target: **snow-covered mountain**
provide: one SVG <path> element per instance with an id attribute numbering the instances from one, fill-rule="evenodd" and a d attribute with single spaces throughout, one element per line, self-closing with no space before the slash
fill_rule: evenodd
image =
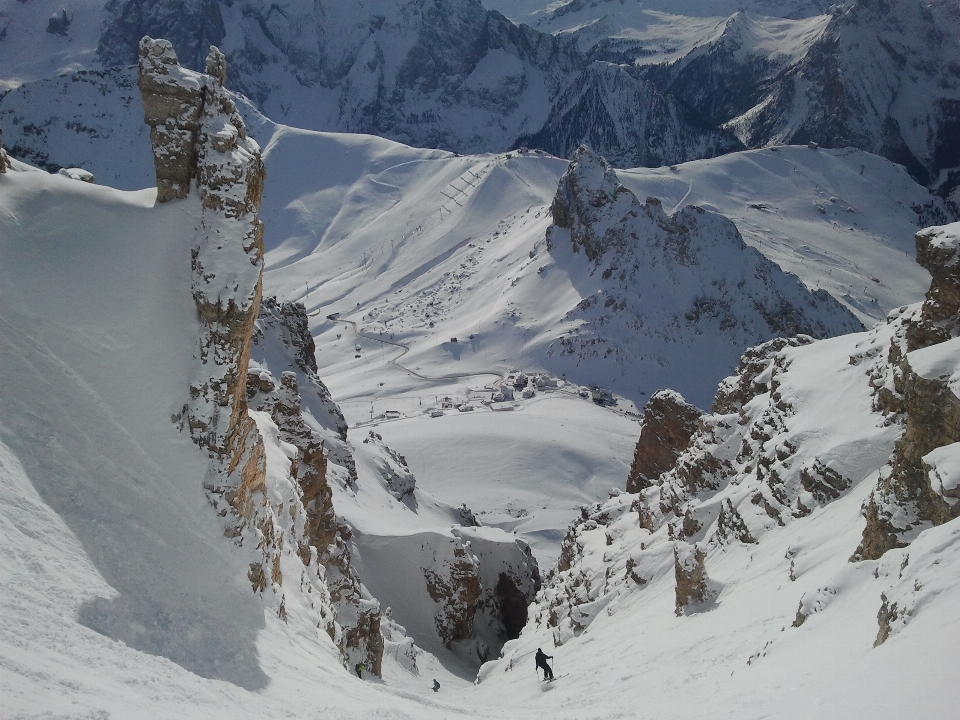
<path id="1" fill-rule="evenodd" d="M 740 13 L 725 21 L 722 31 L 670 65 L 647 69 L 643 76 L 698 110 L 712 122 L 731 130 L 749 147 L 780 143 L 816 142 L 827 147 L 857 147 L 901 163 L 924 185 L 955 187 L 960 159 L 960 71 L 960 11 L 955 3 L 943 0 L 931 3 L 911 2 L 884 3 L 860 2 L 834 10 L 825 23 L 816 18 L 794 24 L 777 39 L 768 22 Z"/>
<path id="2" fill-rule="evenodd" d="M 950 54 L 951 44 L 930 34 L 929 18 L 905 3 L 826 7 L 817 0 L 515 3 L 508 11 L 538 27 L 519 26 L 474 2 L 257 3 L 110 2 L 101 34 L 99 4 L 52 7 L 30 0 L 0 10 L 0 66 L 7 93 L 0 101 L 0 684 L 4 717 L 110 717 L 577 718 L 952 717 L 960 692 L 953 678 L 958 646 L 960 462 L 960 224 L 946 224 L 960 200 L 938 198 L 893 162 L 858 149 L 793 145 L 742 151 L 704 113 L 751 113 L 756 82 L 782 100 L 790 83 L 810 83 L 810 108 L 833 108 L 811 80 L 818 43 L 835 32 L 842 65 L 879 38 L 918 88 L 935 76 L 934 101 L 952 93 L 950 60 L 932 62 L 894 20 L 905 16 Z M 539 144 L 572 160 L 529 149 L 460 155 L 370 135 L 321 132 L 273 122 L 257 106 L 293 116 L 292 97 L 306 119 L 376 125 L 418 143 Z M 869 72 L 851 85 L 844 69 L 843 98 L 881 98 Z M 171 28 L 192 69 L 181 66 L 170 42 L 139 37 L 144 26 Z M 129 66 L 81 70 L 100 42 L 100 57 L 127 49 Z M 557 683 L 533 678 L 535 648 L 551 654 Z M 934 150 L 947 117 L 912 119 Z M 596 151 L 610 148 L 616 158 L 668 166 L 617 170 Z M 712 81 L 750 85 L 744 93 L 714 92 Z M 789 123 L 810 123 L 793 103 Z M 233 77 L 254 100 L 224 87 Z"/>
<path id="3" fill-rule="evenodd" d="M 692 114 L 676 107 L 651 84 L 630 77 L 616 67 L 594 67 L 578 53 L 564 48 L 553 36 L 511 23 L 501 14 L 484 9 L 478 0 L 383 2 L 366 5 L 328 0 L 323 3 L 245 4 L 241 12 L 225 3 L 209 2 L 186 6 L 161 2 L 142 12 L 139 3 L 111 2 L 97 52 L 104 65 L 128 65 L 141 34 L 154 34 L 170 38 L 188 67 L 197 67 L 211 41 L 223 47 L 231 64 L 230 86 L 251 98 L 267 115 L 302 128 L 375 134 L 422 147 L 438 147 L 460 152 L 501 151 L 540 132 L 541 147 L 565 154 L 586 139 L 601 143 L 597 148 L 631 164 L 675 162 L 718 154 L 740 146 L 732 134 L 702 125 Z M 613 135 L 579 133 L 571 140 L 546 127 L 549 118 L 554 125 L 570 123 L 571 95 L 586 83 L 607 100 L 608 123 L 622 129 Z M 645 111 L 651 127 L 639 140 L 621 130 L 635 124 L 636 102 L 657 101 Z M 600 128 L 597 120 L 581 108 L 578 124 Z M 656 133 L 671 140 L 652 153 Z M 613 85 L 600 81 L 603 74 L 622 75 Z"/>
<path id="4" fill-rule="evenodd" d="M 495 592 L 509 555 L 490 550 L 522 547 L 497 528 L 472 526 L 470 513 L 435 500 L 412 479 L 415 454 L 391 449 L 390 434 L 431 436 L 435 455 L 480 444 L 489 464 L 473 468 L 463 456 L 448 485 L 516 483 L 536 467 L 586 469 L 594 445 L 625 455 L 610 410 L 544 391 L 509 414 L 478 410 L 435 418 L 420 415 L 348 431 L 309 359 L 340 351 L 328 344 L 310 349 L 309 316 L 304 308 L 266 299 L 253 326 L 245 396 L 264 448 L 263 505 L 276 524 L 280 575 L 268 574 L 262 598 L 251 589 L 251 563 L 260 568 L 268 535 L 236 524 L 231 496 L 202 486 L 215 462 L 171 421 L 190 399 L 189 382 L 210 374 L 197 343 L 208 334 L 197 314 L 190 249 L 218 277 L 205 280 L 208 290 L 227 279 L 198 235 L 216 219 L 223 238 L 231 223 L 203 206 L 199 194 L 157 205 L 153 190 L 129 193 L 34 171 L 16 162 L 0 178 L 3 292 L 2 457 L 3 607 L 4 709 L 29 716 L 45 712 L 212 717 L 335 714 L 344 717 L 504 717 L 596 718 L 649 712 L 667 718 L 793 715 L 816 703 L 819 717 L 892 717 L 905 704 L 929 717 L 949 717 L 957 698 L 951 671 L 956 652 L 956 518 L 910 518 L 912 479 L 919 467 L 933 503 L 949 509 L 956 500 L 956 225 L 924 232 L 920 255 L 936 281 L 926 303 L 899 310 L 874 330 L 825 340 L 779 340 L 748 352 L 709 416 L 681 404 L 675 393 L 659 393 L 639 433 L 660 450 L 676 448 L 663 473 L 650 472 L 654 458 L 641 457 L 631 481 L 623 465 L 609 501 L 585 507 L 521 634 L 470 683 L 467 666 L 444 654 L 441 627 L 470 654 L 483 649 L 488 619 L 499 614 L 515 632 L 516 610 Z M 329 497 L 350 566 L 381 605 L 382 683 L 356 679 L 319 618 L 350 624 L 343 602 L 350 578 L 299 546 L 323 497 Z M 496 465 L 524 424 L 553 432 L 574 430 L 529 466 Z M 307 136 L 342 154 L 328 153 L 349 178 L 348 150 L 386 165 L 400 150 L 386 141 Z M 892 546 L 878 558 L 848 562 L 874 527 L 892 529 Z M 533 675 L 533 650 L 539 646 L 552 655 L 558 683 L 542 686 Z M 311 492 L 321 442 L 330 494 Z M 349 336 L 367 358 L 390 362 L 370 338 Z M 660 428 L 687 412 L 696 418 L 687 436 Z M 545 504 L 555 487 L 539 479 L 525 491 Z M 472 602 L 474 640 L 456 640 Z M 489 419 L 508 430 L 500 437 L 473 432 Z M 335 385 L 346 388 L 348 370 L 328 364 Z M 408 148 L 406 166 L 430 163 L 424 152 Z M 903 678 L 905 662 L 924 682 Z M 435 653 L 419 644 L 432 630 Z M 432 161 L 465 162 L 436 153 Z"/>
<path id="5" fill-rule="evenodd" d="M 823 337 L 859 330 L 861 324 L 823 289 L 812 294 L 795 278 L 786 275 L 757 251 L 745 245 L 735 225 L 725 217 L 691 205 L 668 216 L 659 199 L 650 197 L 644 202 L 622 185 L 613 169 L 584 146 L 575 153 L 551 207 L 553 223 L 547 230 L 547 245 L 558 267 L 565 268 L 584 298 L 565 317 L 575 322 L 546 353 L 572 376 L 581 364 L 616 363 L 625 378 L 659 379 L 669 366 L 661 383 L 693 394 L 695 402 L 705 404 L 701 391 L 688 383 L 696 367 L 704 368 L 706 357 L 720 365 L 734 362 L 730 356 L 751 343 L 749 339 L 805 333 Z"/>
<path id="6" fill-rule="evenodd" d="M 706 124 L 730 130 L 748 147 L 813 141 L 825 147 L 857 147 L 903 164 L 920 183 L 950 191 L 958 182 L 957 122 L 960 97 L 960 15 L 954 2 L 943 0 L 932 2 L 755 2 L 657 3 L 582 2 L 575 0 L 512 15 L 574 45 L 589 59 L 624 64 L 635 77 L 650 81 L 666 94 L 696 111 Z"/>
<path id="7" fill-rule="evenodd" d="M 609 2 L 555 4 L 532 13 L 509 13 L 534 25 L 516 24 L 477 1 L 390 0 L 362 5 L 343 1 L 266 3 L 180 2 L 161 0 L 147 4 L 112 0 L 102 9 L 104 23 L 94 51 L 88 21 L 97 4 L 65 10 L 68 17 L 79 17 L 76 37 L 40 32 L 39 3 L 9 9 L 4 43 L 26 58 L 0 64 L 0 74 L 8 87 L 47 77 L 56 72 L 130 65 L 134 60 L 138 41 L 145 34 L 170 38 L 187 68 L 200 69 L 209 43 L 223 47 L 232 68 L 227 86 L 248 96 L 259 110 L 276 120 L 307 129 L 374 134 L 421 147 L 438 147 L 462 153 L 495 152 L 530 145 L 566 158 L 583 142 L 619 166 L 661 166 L 774 144 L 815 142 L 824 147 L 856 147 L 904 164 L 918 181 L 947 195 L 957 182 L 960 20 L 953 1 L 876 3 L 866 0 L 827 7 L 821 2 L 779 2 L 640 5 Z M 7 112 L 41 130 L 49 122 L 18 92 L 2 100 Z M 107 75 L 98 84 L 121 83 L 120 76 Z M 49 44 L 71 41 L 56 56 Z M 119 126 L 121 121 L 104 118 L 101 124 Z"/>

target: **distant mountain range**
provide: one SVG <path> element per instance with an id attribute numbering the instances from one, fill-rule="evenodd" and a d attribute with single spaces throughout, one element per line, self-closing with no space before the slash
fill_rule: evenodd
<path id="1" fill-rule="evenodd" d="M 185 66 L 199 69 L 210 43 L 223 48 L 230 65 L 228 87 L 249 97 L 259 110 L 280 122 L 309 129 L 375 134 L 412 145 L 465 153 L 496 152 L 527 145 L 567 158 L 583 142 L 619 167 L 669 165 L 772 144 L 813 142 L 825 147 L 856 147 L 902 163 L 919 182 L 946 194 L 960 182 L 960 10 L 952 0 L 857 1 L 828 7 L 822 2 L 670 3 L 571 2 L 538 9 L 535 2 L 517 6 L 518 23 L 474 0 L 380 0 L 362 5 L 344 0 L 227 3 L 214 0 L 111 0 L 101 9 L 97 0 L 48 33 L 49 4 L 38 0 L 3 11 L 0 45 L 13 50 L 0 64 L 0 82 L 9 87 L 61 71 L 131 65 L 141 36 L 168 37 Z M 0 100 L 15 116 L 30 114 L 25 100 L 15 91 Z M 6 120 L 7 144 L 15 147 L 23 141 L 23 126 Z M 104 16 L 98 37 L 93 31 L 92 15 Z"/>

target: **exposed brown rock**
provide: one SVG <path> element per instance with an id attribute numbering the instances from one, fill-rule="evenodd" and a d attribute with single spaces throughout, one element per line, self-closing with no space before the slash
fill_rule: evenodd
<path id="1" fill-rule="evenodd" d="M 692 606 L 702 604 L 712 599 L 714 592 L 710 586 L 705 567 L 706 553 L 701 547 L 679 542 L 674 545 L 675 573 L 676 586 L 675 591 L 675 611 L 678 616 L 684 615 L 686 610 Z"/>
<path id="2" fill-rule="evenodd" d="M 482 589 L 478 566 L 474 558 L 469 555 L 458 537 L 454 553 L 453 562 L 449 569 L 449 575 L 445 576 L 428 569 L 424 570 L 427 589 L 431 598 L 440 605 L 435 618 L 435 624 L 438 635 L 447 647 L 454 641 L 471 639 L 473 632 L 474 619 Z"/>
<path id="3" fill-rule="evenodd" d="M 180 67 L 176 52 L 167 40 L 156 40 L 146 37 L 140 41 L 138 83 L 143 102 L 145 121 L 151 128 L 151 137 L 157 181 L 158 201 L 162 203 L 187 197 L 190 187 L 190 182 L 196 172 L 196 149 L 197 133 L 200 128 L 200 113 L 203 102 L 203 87 L 194 73 L 186 72 Z"/>
<path id="4" fill-rule="evenodd" d="M 852 561 L 877 559 L 890 549 L 905 546 L 910 540 L 908 533 L 924 526 L 939 525 L 949 521 L 960 511 L 960 502 L 952 506 L 933 489 L 923 457 L 934 449 L 960 441 L 960 400 L 950 389 L 946 381 L 921 377 L 910 366 L 908 352 L 939 344 L 956 336 L 960 330 L 960 244 L 941 228 L 930 228 L 917 234 L 917 260 L 931 273 L 932 283 L 918 317 L 908 322 L 904 339 L 894 338 L 889 354 L 890 361 L 894 366 L 894 387 L 899 407 L 905 415 L 905 430 L 895 449 L 891 464 L 882 470 L 875 489 L 864 508 L 866 522 L 861 543 L 851 558 Z"/>
<path id="5" fill-rule="evenodd" d="M 381 613 L 379 603 L 365 590 L 353 565 L 349 545 L 350 530 L 335 514 L 332 491 L 327 478 L 327 460 L 325 456 L 323 438 L 303 421 L 301 397 L 295 372 L 283 371 L 279 383 L 265 370 L 249 372 L 248 395 L 254 409 L 269 412 L 278 428 L 280 440 L 295 447 L 298 453 L 291 461 L 290 476 L 297 483 L 304 512 L 303 534 L 295 539 L 301 561 L 308 567 L 315 560 L 324 567 L 326 584 L 341 632 L 338 636 L 333 627 L 327 628 L 331 638 L 338 644 L 348 669 L 360 661 L 373 675 L 380 676 L 383 651 L 383 638 L 380 632 Z"/>
<path id="6" fill-rule="evenodd" d="M 690 446 L 691 439 L 698 427 L 699 420 L 703 413 L 700 409 L 688 403 L 676 392 L 669 390 L 660 390 L 652 396 L 645 407 L 643 426 L 626 484 L 626 492 L 639 492 L 655 483 L 660 474 L 673 468 L 679 455 Z"/>
<path id="7" fill-rule="evenodd" d="M 916 234 L 917 262 L 931 273 L 932 281 L 922 306 L 920 319 L 909 326 L 907 332 L 907 347 L 909 351 L 937 344 L 960 334 L 960 247 L 955 238 L 949 238 L 945 229 L 940 226 L 926 229 Z"/>
<path id="8" fill-rule="evenodd" d="M 721 504 L 716 535 L 717 539 L 722 543 L 728 543 L 735 540 L 747 544 L 751 544 L 756 542 L 749 531 L 742 517 L 733 506 L 728 498 L 725 503 Z"/>

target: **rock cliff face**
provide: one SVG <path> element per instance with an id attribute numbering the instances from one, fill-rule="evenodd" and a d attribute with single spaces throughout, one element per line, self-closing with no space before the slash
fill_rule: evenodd
<path id="1" fill-rule="evenodd" d="M 660 475 L 674 467 L 678 456 L 689 447 L 692 437 L 696 431 L 703 411 L 688 403 L 677 393 L 666 390 L 655 393 L 650 399 L 644 409 L 643 426 L 626 485 L 627 492 L 639 492 L 654 483 Z"/>
<path id="2" fill-rule="evenodd" d="M 674 569 L 676 586 L 675 591 L 675 613 L 680 616 L 691 610 L 707 603 L 717 595 L 717 589 L 707 576 L 705 566 L 706 553 L 702 548 L 684 543 L 677 543 L 674 547 Z"/>
<path id="3" fill-rule="evenodd" d="M 269 414 L 277 428 L 279 441 L 296 450 L 290 458 L 289 475 L 299 489 L 305 520 L 295 534 L 298 555 L 306 568 L 318 562 L 324 569 L 323 576 L 338 627 L 328 627 L 328 632 L 339 647 L 349 669 L 360 663 L 377 676 L 381 674 L 384 640 L 381 634 L 381 612 L 379 604 L 364 586 L 352 562 L 349 542 L 352 532 L 347 523 L 336 515 L 330 482 L 356 475 L 351 456 L 350 470 L 341 465 L 344 454 L 350 457 L 346 444 L 346 424 L 342 414 L 316 373 L 315 348 L 304 307 L 296 303 L 281 303 L 270 296 L 261 305 L 252 343 L 252 358 L 248 375 L 247 394 L 251 409 Z"/>
<path id="4" fill-rule="evenodd" d="M 744 243 L 734 223 L 719 214 L 690 205 L 670 216 L 655 197 L 642 202 L 620 182 L 615 171 L 589 148 L 580 147 L 560 180 L 552 206 L 553 223 L 545 237 L 555 259 L 572 277 L 581 278 L 585 297 L 566 317 L 582 321 L 576 329 L 551 345 L 548 355 L 555 359 L 558 372 L 575 372 L 576 364 L 587 357 L 601 357 L 612 367 L 653 374 L 700 406 L 710 401 L 691 385 L 689 373 L 677 371 L 690 353 L 707 358 L 718 368 L 718 380 L 735 365 L 743 348 L 780 336 L 802 334 L 824 337 L 862 329 L 858 321 L 825 291 L 812 292 Z"/>
<path id="5" fill-rule="evenodd" d="M 540 588 L 540 577 L 536 562 L 529 548 L 521 541 L 505 543 L 499 533 L 489 534 L 486 528 L 454 528 L 453 544 L 434 547 L 434 562 L 423 568 L 428 594 L 437 605 L 434 616 L 437 633 L 445 645 L 456 648 L 468 659 L 482 663 L 497 656 L 506 641 L 517 638 L 527 621 L 527 608 Z"/>
<path id="6" fill-rule="evenodd" d="M 924 367 L 944 365 L 936 359 L 954 354 L 960 349 L 957 338 L 960 333 L 960 223 L 944 227 L 928 229 L 917 234 L 917 260 L 932 274 L 932 282 L 924 303 L 907 318 L 904 331 L 892 340 L 889 354 L 893 387 L 887 387 L 882 400 L 884 406 L 901 415 L 905 424 L 904 434 L 897 444 L 890 464 L 881 470 L 877 486 L 865 507 L 867 521 L 862 541 L 852 559 L 858 560 L 877 559 L 890 549 L 907 545 L 921 529 L 949 522 L 960 512 L 954 488 L 935 485 L 935 464 L 924 459 L 938 449 L 960 442 L 960 400 L 955 383 L 951 383 L 949 373 L 924 371 Z"/>
<path id="7" fill-rule="evenodd" d="M 253 494 L 264 490 L 265 463 L 262 439 L 247 411 L 246 384 L 252 334 L 260 303 L 263 257 L 262 224 L 256 216 L 262 195 L 264 171 L 257 144 L 246 136 L 243 123 L 217 77 L 181 69 L 170 42 L 144 37 L 140 43 L 138 84 L 144 101 L 145 120 L 150 127 L 160 203 L 186 197 L 195 183 L 202 207 L 197 245 L 192 249 L 193 295 L 203 328 L 197 352 L 200 370 L 190 389 L 191 398 L 181 419 L 195 441 L 223 464 L 223 476 L 240 481 L 230 501 L 241 517 L 249 519 L 253 512 Z M 214 68 L 223 58 L 218 49 L 210 48 L 209 65 Z"/>
<path id="8" fill-rule="evenodd" d="M 205 75 L 181 68 L 170 43 L 145 37 L 140 44 L 139 85 L 151 134 L 160 203 L 184 198 L 195 192 L 201 205 L 197 242 L 192 250 L 193 294 L 201 324 L 196 377 L 190 386 L 190 399 L 177 419 L 197 444 L 210 451 L 211 463 L 205 485 L 211 502 L 228 524 L 224 532 L 239 545 L 257 545 L 248 576 L 252 586 L 285 622 L 289 617 L 284 586 L 284 571 L 300 574 L 299 590 L 310 590 L 297 605 L 316 615 L 311 622 L 326 631 L 337 645 L 346 666 L 361 662 L 379 676 L 383 651 L 379 604 L 364 589 L 350 563 L 349 531 L 334 514 L 323 437 L 305 422 L 297 372 L 283 371 L 278 380 L 261 366 L 251 366 L 255 329 L 267 355 L 289 355 L 291 364 L 312 380 L 321 404 L 330 397 L 315 375 L 316 366 L 303 307 L 284 307 L 271 298 L 265 308 L 269 320 L 256 325 L 260 313 L 263 258 L 263 226 L 257 217 L 265 175 L 258 145 L 250 138 L 232 100 L 222 86 L 227 73 L 224 56 L 214 47 L 208 52 Z M 296 450 L 285 472 L 269 472 L 261 426 L 275 428 L 280 440 Z M 332 403 L 325 419 L 343 434 L 343 417 Z"/>

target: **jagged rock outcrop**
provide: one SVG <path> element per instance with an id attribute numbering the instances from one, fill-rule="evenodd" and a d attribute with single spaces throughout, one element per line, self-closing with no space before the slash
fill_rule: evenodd
<path id="1" fill-rule="evenodd" d="M 926 228 L 916 235 L 916 261 L 932 274 L 931 284 L 922 306 L 919 319 L 907 328 L 907 350 L 911 351 L 939 343 L 960 335 L 960 251 L 955 226 Z"/>
<path id="2" fill-rule="evenodd" d="M 679 455 L 689 447 L 691 439 L 696 430 L 703 411 L 684 401 L 681 395 L 669 390 L 655 392 L 644 408 L 643 426 L 626 484 L 626 492 L 638 492 L 654 483 L 661 474 L 673 468 Z"/>
<path id="3" fill-rule="evenodd" d="M 63 36 L 67 36 L 72 23 L 65 8 L 62 8 L 59 12 L 55 13 L 48 19 L 48 23 L 46 29 L 46 33 Z"/>
<path id="4" fill-rule="evenodd" d="M 407 463 L 405 457 L 384 443 L 381 435 L 371 430 L 363 441 L 364 444 L 375 444 L 379 452 L 375 464 L 379 474 L 388 490 L 397 500 L 415 502 L 413 497 L 416 486 L 416 480 Z"/>
<path id="5" fill-rule="evenodd" d="M 502 538 L 486 538 L 483 529 L 454 529 L 452 554 L 423 569 L 427 590 L 432 600 L 438 604 L 434 618 L 437 633 L 445 645 L 466 645 L 470 656 L 482 663 L 496 655 L 506 641 L 518 637 L 527 620 L 527 608 L 540 588 L 539 572 L 529 547 L 520 541 L 510 544 L 504 543 Z"/>
<path id="6" fill-rule="evenodd" d="M 477 561 L 481 591 L 476 603 L 476 611 L 473 621 L 477 655 L 481 662 L 496 657 L 505 642 L 517 638 L 527 622 L 528 609 L 541 587 L 541 580 L 537 563 L 529 546 L 521 540 L 512 538 L 506 544 L 499 534 L 491 536 L 488 529 L 477 526 L 454 529 L 454 534 L 469 543 L 469 550 Z"/>
<path id="7" fill-rule="evenodd" d="M 0 128 L 0 174 L 4 174 L 9 169 L 13 166 L 12 165 L 3 147 L 2 142 L 2 128 Z"/>
<path id="8" fill-rule="evenodd" d="M 700 546 L 679 542 L 674 545 L 675 603 L 675 614 L 681 616 L 711 601 L 719 591 L 715 584 L 708 578 L 705 566 L 706 553 Z"/>
<path id="9" fill-rule="evenodd" d="M 185 198 L 189 192 L 191 181 L 197 174 L 196 152 L 197 134 L 200 128 L 200 111 L 204 101 L 203 85 L 196 73 L 189 72 L 180 67 L 176 53 L 168 41 L 154 41 L 145 37 L 139 47 L 139 63 L 138 84 L 143 102 L 145 121 L 151 128 L 151 142 L 155 164 L 159 202 Z"/>
<path id="10" fill-rule="evenodd" d="M 254 513 L 253 495 L 264 489 L 265 461 L 262 438 L 247 411 L 246 383 L 252 335 L 260 303 L 263 259 L 262 225 L 257 216 L 263 188 L 264 171 L 258 145 L 246 136 L 243 123 L 218 78 L 182 69 L 169 42 L 145 37 L 140 42 L 138 83 L 143 98 L 145 120 L 150 127 L 160 203 L 186 197 L 194 181 L 203 207 L 198 241 L 192 250 L 192 292 L 203 328 L 197 351 L 198 377 L 190 385 L 191 400 L 185 407 L 180 419 L 196 443 L 207 449 L 222 466 L 215 472 L 234 487 L 228 499 L 241 518 L 249 521 Z M 214 47 L 208 55 L 215 61 L 222 54 Z M 279 565 L 275 555 L 270 565 Z"/>
<path id="11" fill-rule="evenodd" d="M 296 531 L 297 552 L 306 567 L 317 561 L 324 569 L 324 578 L 338 627 L 328 628 L 328 632 L 339 647 L 349 669 L 361 662 L 373 674 L 380 676 L 384 648 L 380 605 L 364 586 L 352 562 L 349 542 L 353 533 L 348 524 L 336 515 L 330 481 L 350 474 L 341 464 L 344 453 L 351 458 L 351 470 L 355 475 L 355 466 L 345 444 L 346 426 L 341 412 L 316 374 L 315 346 L 309 330 L 305 308 L 300 303 L 281 303 L 271 296 L 261 304 L 253 340 L 253 359 L 248 373 L 247 394 L 251 409 L 269 413 L 277 427 L 279 440 L 296 450 L 290 461 L 289 475 L 299 489 L 304 515 L 303 525 Z M 278 381 L 271 371 L 271 367 L 281 374 Z M 336 447 L 336 452 L 329 452 L 328 445 Z"/>
<path id="12" fill-rule="evenodd" d="M 890 464 L 881 469 L 877 485 L 863 511 L 867 520 L 861 543 L 851 559 L 857 560 L 878 559 L 888 550 L 907 545 L 921 529 L 946 523 L 960 512 L 960 503 L 954 502 L 952 488 L 945 493 L 933 484 L 931 474 L 934 467 L 923 459 L 934 450 L 960 442 L 960 401 L 956 385 L 951 384 L 949 358 L 960 352 L 957 336 L 960 332 L 960 223 L 940 228 L 931 228 L 917 234 L 917 260 L 932 274 L 932 282 L 924 303 L 908 317 L 904 332 L 893 338 L 889 353 L 892 370 L 893 389 L 886 389 L 883 403 L 904 416 L 905 429 L 895 448 Z M 946 376 L 938 368 L 946 369 Z"/>
<path id="13" fill-rule="evenodd" d="M 581 360 L 597 358 L 610 364 L 611 375 L 619 371 L 635 388 L 636 376 L 654 375 L 698 406 L 708 405 L 701 377 L 694 383 L 689 372 L 679 372 L 691 352 L 710 360 L 699 367 L 701 374 L 712 367 L 718 381 L 735 366 L 743 348 L 781 336 L 806 335 L 825 337 L 863 329 L 859 322 L 825 291 L 813 292 L 744 243 L 735 225 L 724 216 L 691 205 L 669 215 L 656 197 L 643 202 L 619 181 L 617 174 L 604 159 L 585 146 L 578 149 L 560 181 L 552 206 L 553 222 L 545 236 L 554 258 L 574 276 L 591 276 L 580 303 L 566 315 L 578 324 L 567 334 L 552 343 L 547 353 L 557 370 L 574 377 Z"/>
<path id="14" fill-rule="evenodd" d="M 452 558 L 444 563 L 443 573 L 429 567 L 423 570 L 427 590 L 432 600 L 439 605 L 435 617 L 435 625 L 437 633 L 445 645 L 449 646 L 455 641 L 470 640 L 474 635 L 474 621 L 482 588 L 480 578 L 479 561 L 468 551 L 461 538 L 456 538 L 454 542 Z"/>

